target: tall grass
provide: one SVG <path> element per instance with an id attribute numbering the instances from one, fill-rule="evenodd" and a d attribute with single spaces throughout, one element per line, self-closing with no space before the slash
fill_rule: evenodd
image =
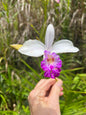
<path id="1" fill-rule="evenodd" d="M 39 39 L 44 42 L 45 32 L 46 28 L 49 23 L 53 23 L 55 27 L 56 35 L 55 40 L 60 39 L 69 39 L 73 41 L 76 46 L 80 48 L 80 52 L 76 54 L 61 54 L 60 56 L 63 62 L 63 65 L 60 77 L 63 80 L 64 84 L 64 96 L 62 96 L 60 100 L 61 110 L 62 115 L 85 115 L 86 113 L 86 79 L 86 72 L 85 74 L 86 66 L 85 67 L 86 59 L 86 47 L 85 43 L 86 31 L 86 26 L 85 22 L 86 14 L 85 9 L 86 7 L 85 0 L 81 1 L 75 0 L 77 1 L 71 0 L 61 0 L 60 4 L 58 4 L 52 0 L 43 0 L 45 1 L 39 0 L 1 0 L 0 3 L 0 115 L 30 115 L 30 112 L 27 100 L 29 93 L 35 86 L 38 81 L 43 78 L 43 72 L 40 67 L 40 63 L 43 57 L 39 58 L 33 58 L 21 55 L 16 51 L 14 49 L 10 48 L 10 44 L 16 43 L 20 43 L 22 44 L 25 40 L 32 39 Z"/>

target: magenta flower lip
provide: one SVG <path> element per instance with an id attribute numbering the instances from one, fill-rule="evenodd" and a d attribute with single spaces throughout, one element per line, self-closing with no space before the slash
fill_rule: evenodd
<path id="1" fill-rule="evenodd" d="M 45 70 L 44 76 L 47 77 L 54 78 L 59 76 L 60 74 L 61 69 L 62 65 L 62 62 L 58 54 L 57 56 L 56 53 L 53 52 L 52 54 L 50 51 L 45 50 L 44 53 L 44 58 L 42 62 L 41 63 L 41 67 L 43 70 L 44 72 Z"/>

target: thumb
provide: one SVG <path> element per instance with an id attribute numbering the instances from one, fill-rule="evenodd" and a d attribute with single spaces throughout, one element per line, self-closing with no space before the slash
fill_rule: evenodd
<path id="1" fill-rule="evenodd" d="M 49 96 L 49 100 L 55 103 L 56 101 L 56 103 L 59 102 L 60 89 L 61 89 L 63 83 L 62 80 L 58 79 L 57 78 L 57 82 L 52 86 Z"/>

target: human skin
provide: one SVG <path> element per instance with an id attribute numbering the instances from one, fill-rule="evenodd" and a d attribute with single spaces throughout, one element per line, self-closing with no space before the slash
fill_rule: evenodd
<path id="1" fill-rule="evenodd" d="M 30 106 L 31 115 L 61 115 L 60 111 L 59 98 L 59 97 L 63 95 L 62 89 L 63 91 L 62 84 L 63 84 L 62 80 L 58 79 L 57 80 L 53 79 L 42 79 L 42 81 L 41 79 L 32 91 L 31 91 L 28 97 L 29 106 Z"/>

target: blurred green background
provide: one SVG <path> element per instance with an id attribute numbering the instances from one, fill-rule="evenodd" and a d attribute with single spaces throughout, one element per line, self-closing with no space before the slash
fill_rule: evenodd
<path id="1" fill-rule="evenodd" d="M 59 77 L 60 78 L 62 79 L 64 83 L 63 88 L 64 86 L 64 94 L 61 98 L 60 100 L 61 112 L 62 115 L 86 115 L 86 1 L 84 0 L 61 0 L 59 4 L 58 4 L 53 0 L 0 0 L 0 115 L 30 115 L 30 112 L 27 100 L 29 93 L 35 86 L 40 79 L 44 78 L 43 73 L 43 72 L 40 66 L 40 62 L 42 61 L 42 57 L 38 58 L 34 58 L 22 55 L 17 51 L 16 50 L 11 48 L 9 44 L 23 44 L 25 40 L 32 39 L 38 39 L 43 42 L 44 42 L 46 28 L 49 23 L 53 24 L 55 28 L 55 41 L 62 39 L 68 39 L 72 41 L 76 47 L 77 47 L 81 50 L 77 53 L 72 53 L 60 54 L 60 58 L 62 59 L 63 63 L 62 69 L 61 73 Z"/>

